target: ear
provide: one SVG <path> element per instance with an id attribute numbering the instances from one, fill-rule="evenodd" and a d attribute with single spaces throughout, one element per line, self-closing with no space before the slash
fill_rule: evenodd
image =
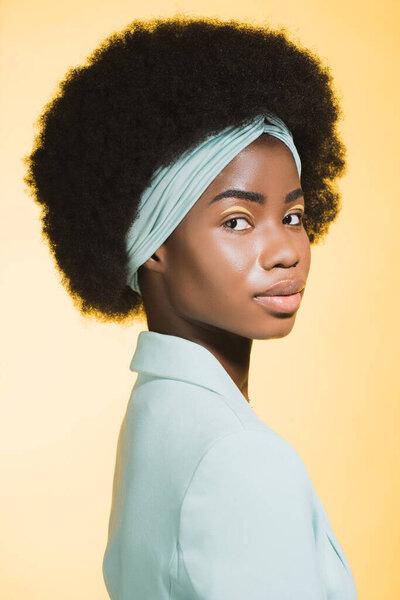
<path id="1" fill-rule="evenodd" d="M 142 267 L 147 270 L 155 271 L 159 272 L 163 270 L 166 262 L 166 250 L 164 244 L 159 247 L 157 251 L 152 254 L 152 256 L 143 263 Z"/>

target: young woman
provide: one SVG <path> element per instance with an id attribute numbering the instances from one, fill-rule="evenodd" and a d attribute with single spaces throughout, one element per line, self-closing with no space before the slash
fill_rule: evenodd
<path id="1" fill-rule="evenodd" d="M 300 456 L 289 444 L 255 415 L 248 394 L 248 374 L 252 340 L 285 337 L 293 328 L 310 269 L 310 246 L 322 238 L 338 214 L 340 197 L 334 182 L 345 171 L 345 149 L 335 130 L 340 111 L 329 71 L 313 53 L 292 43 L 285 31 L 214 19 L 177 18 L 132 22 L 125 30 L 109 37 L 81 67 L 71 69 L 41 116 L 36 144 L 27 160 L 26 181 L 43 209 L 43 229 L 67 288 L 81 313 L 119 322 L 145 317 L 149 329 L 140 333 L 130 368 L 138 374 L 120 431 L 107 545 L 102 568 L 111 600 L 355 600 L 357 595 L 351 570 Z"/>

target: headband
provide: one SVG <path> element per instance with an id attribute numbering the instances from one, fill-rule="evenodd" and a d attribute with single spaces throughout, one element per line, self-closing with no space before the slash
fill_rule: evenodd
<path id="1" fill-rule="evenodd" d="M 139 267 L 151 257 L 173 231 L 213 180 L 231 160 L 253 141 L 265 132 L 281 140 L 292 152 L 300 178 L 301 176 L 301 162 L 290 131 L 282 120 L 272 113 L 266 111 L 265 115 L 259 115 L 246 125 L 238 127 L 230 126 L 217 134 L 209 136 L 197 146 L 186 151 L 174 162 L 166 167 L 156 169 L 151 179 L 150 185 L 144 190 L 139 203 L 137 216 L 129 228 L 126 238 L 126 247 L 128 255 L 128 285 L 141 296 L 137 273 Z"/>

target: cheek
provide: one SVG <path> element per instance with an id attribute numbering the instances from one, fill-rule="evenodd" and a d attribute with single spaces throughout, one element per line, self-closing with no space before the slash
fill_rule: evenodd
<path id="1" fill-rule="evenodd" d="M 231 277 L 242 275 L 250 266 L 254 260 L 255 256 L 254 255 L 256 250 L 250 242 L 250 240 L 240 236 L 239 234 L 229 233 L 229 232 L 220 237 L 217 244 L 215 242 L 214 254 L 219 263 L 223 264 L 226 271 Z"/>
<path id="2" fill-rule="evenodd" d="M 207 286 L 210 296 L 214 293 L 220 294 L 224 297 L 231 293 L 233 288 L 243 285 L 243 274 L 248 271 L 251 263 L 251 257 L 249 254 L 248 244 L 241 244 L 239 239 L 234 240 L 234 234 L 226 233 L 221 234 L 221 231 L 216 231 L 213 235 L 209 235 L 204 239 L 199 241 L 199 245 L 191 251 L 192 270 L 193 274 L 196 274 L 197 284 L 203 286 Z"/>
<path id="3" fill-rule="evenodd" d="M 171 275 L 168 283 L 171 300 L 177 309 L 184 313 L 199 314 L 212 308 L 214 313 L 219 307 L 223 307 L 232 302 L 232 289 L 236 289 L 242 281 L 243 275 L 247 268 L 246 254 L 240 251 L 239 246 L 235 247 L 230 241 L 211 236 L 198 236 L 195 240 L 192 236 L 190 243 L 180 246 L 183 250 L 172 257 L 171 266 Z"/>
<path id="4" fill-rule="evenodd" d="M 175 307 L 182 309 L 184 304 L 189 305 L 197 298 L 207 291 L 209 268 L 207 257 L 207 253 L 202 251 L 202 245 L 197 241 L 192 238 L 189 243 L 182 243 L 178 244 L 170 251 L 168 259 L 169 265 L 169 270 L 166 282 L 169 295 Z"/>

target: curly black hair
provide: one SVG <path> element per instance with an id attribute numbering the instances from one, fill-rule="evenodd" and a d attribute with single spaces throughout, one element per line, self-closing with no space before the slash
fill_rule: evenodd
<path id="1" fill-rule="evenodd" d="M 95 49 L 83 65 L 70 69 L 38 119 L 39 128 L 31 153 L 23 158 L 27 168 L 24 180 L 35 200 L 42 208 L 41 218 L 43 237 L 48 243 L 61 275 L 62 282 L 81 313 L 101 321 L 126 321 L 134 316 L 144 318 L 145 311 L 141 297 L 127 285 L 127 256 L 124 237 L 136 215 L 139 200 L 155 169 L 169 164 L 190 147 L 230 125 L 239 126 L 268 109 L 279 116 L 291 131 L 302 162 L 302 182 L 306 210 L 304 224 L 311 245 L 322 238 L 340 210 L 340 194 L 334 180 L 346 171 L 345 148 L 336 130 L 341 111 L 329 68 L 311 51 L 291 41 L 285 27 L 273 31 L 268 25 L 256 26 L 234 20 L 223 21 L 216 18 L 192 18 L 177 15 L 166 19 L 134 20 L 124 30 L 112 34 Z"/>

